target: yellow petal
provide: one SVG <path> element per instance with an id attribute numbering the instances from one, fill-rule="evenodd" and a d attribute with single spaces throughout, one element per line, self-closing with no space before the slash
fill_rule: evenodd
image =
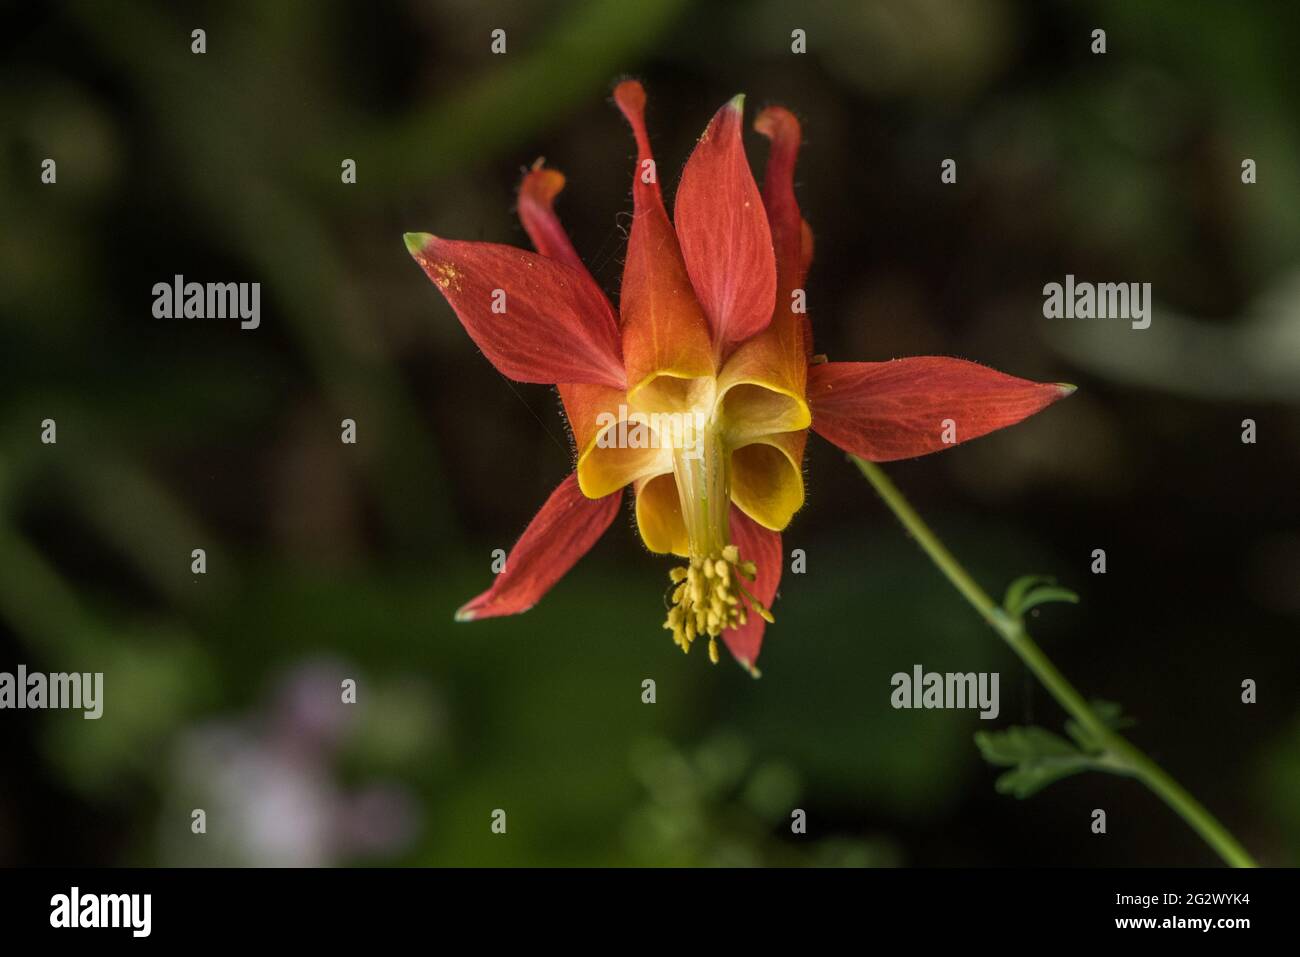
<path id="1" fill-rule="evenodd" d="M 645 477 L 661 471 L 665 462 L 665 454 L 660 449 L 603 448 L 594 446 L 578 461 L 577 472 L 579 487 L 588 498 L 601 498 Z M 667 452 L 666 462 L 671 466 L 671 452 Z"/>
<path id="2" fill-rule="evenodd" d="M 736 446 L 773 433 L 806 429 L 811 423 L 811 415 L 806 400 L 807 361 L 797 315 L 779 307 L 769 327 L 753 339 L 741 344 L 725 363 L 717 381 L 721 405 L 720 414 L 729 444 Z"/>
<path id="3" fill-rule="evenodd" d="M 802 470 L 802 459 L 807 436 L 806 429 L 770 435 L 735 450 L 731 460 L 731 485 L 733 501 L 742 511 L 757 523 L 773 531 L 782 531 L 804 502 L 805 494 Z"/>
<path id="4" fill-rule="evenodd" d="M 623 391 L 606 386 L 585 384 L 560 384 L 559 389 L 578 452 L 576 471 L 580 490 L 589 498 L 602 498 L 642 477 L 662 471 L 666 454 L 669 469 L 671 465 L 671 452 L 652 447 L 632 448 L 615 446 L 618 440 L 617 423 L 626 412 L 627 399 Z"/>
<path id="5" fill-rule="evenodd" d="M 717 383 L 713 376 L 695 377 L 678 376 L 672 373 L 663 373 L 651 377 L 629 396 L 628 403 L 631 411 L 649 414 L 666 412 L 687 415 L 697 411 L 706 414 L 715 404 Z"/>
<path id="6" fill-rule="evenodd" d="M 639 481 L 636 486 L 636 520 L 641 537 L 649 550 L 660 554 L 671 553 L 684 557 L 689 554 L 689 542 L 680 507 L 680 503 L 674 475 L 669 472 Z"/>

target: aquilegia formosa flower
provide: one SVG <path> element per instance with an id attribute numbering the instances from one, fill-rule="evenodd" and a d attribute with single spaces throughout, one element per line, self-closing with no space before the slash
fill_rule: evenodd
<path id="1" fill-rule="evenodd" d="M 538 254 L 490 243 L 447 240 L 423 233 L 406 234 L 407 246 L 486 357 L 509 379 L 557 385 L 573 435 L 577 464 L 524 531 L 493 586 L 458 611 L 458 621 L 514 614 L 528 610 L 586 553 L 612 523 L 627 485 L 634 489 L 636 525 L 648 549 L 688 559 L 670 573 L 670 605 L 665 625 L 684 652 L 704 636 L 717 663 L 719 637 L 752 674 L 781 574 L 781 532 L 804 502 L 802 460 L 809 427 L 843 449 L 874 462 L 911 458 L 1014 424 L 1074 390 L 1070 385 L 1034 383 L 951 357 L 916 357 L 883 362 L 829 362 L 813 354 L 802 285 L 812 257 L 812 235 L 794 196 L 793 174 L 802 131 L 795 116 L 779 106 L 762 110 L 754 127 L 772 143 L 761 194 L 750 170 L 741 139 L 743 96 L 730 101 L 713 117 L 681 174 L 671 223 L 664 206 L 644 121 L 645 95 L 639 82 L 625 81 L 613 93 L 635 136 L 638 158 L 633 180 L 634 211 L 617 312 L 580 260 L 552 208 L 565 177 L 538 164 L 523 177 L 518 213 Z M 617 441 L 635 421 L 651 441 Z M 666 428 L 683 420 L 699 428 Z"/>

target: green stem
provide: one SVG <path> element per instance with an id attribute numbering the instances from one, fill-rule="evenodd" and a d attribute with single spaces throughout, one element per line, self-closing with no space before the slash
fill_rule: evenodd
<path id="1" fill-rule="evenodd" d="M 1142 751 L 1106 724 L 1031 638 L 1020 619 L 1009 614 L 984 591 L 921 518 L 898 489 L 877 465 L 854 456 L 850 457 L 877 492 L 947 578 L 980 615 L 1005 640 L 1062 707 L 1106 747 L 1109 768 L 1136 777 L 1185 820 L 1231 867 L 1256 867 L 1250 854 L 1199 801 Z"/>

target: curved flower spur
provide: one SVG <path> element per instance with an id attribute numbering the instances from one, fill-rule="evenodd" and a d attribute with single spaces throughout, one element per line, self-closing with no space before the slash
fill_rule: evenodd
<path id="1" fill-rule="evenodd" d="M 626 486 L 634 490 L 636 524 L 647 549 L 688 560 L 671 571 L 666 628 L 684 652 L 703 637 L 716 664 L 719 638 L 752 675 L 781 575 L 781 533 L 804 502 L 802 460 L 809 427 L 844 450 L 874 462 L 924 455 L 1016 423 L 1073 391 L 1071 385 L 1034 383 L 952 357 L 915 357 L 883 362 L 830 362 L 813 355 L 803 285 L 814 246 L 793 192 L 793 174 L 802 131 L 795 116 L 779 106 L 762 110 L 753 126 L 772 144 L 761 194 L 741 144 L 743 96 L 724 104 L 706 128 L 680 176 L 672 222 L 667 215 L 644 121 L 645 95 L 639 82 L 618 84 L 613 98 L 634 132 L 638 155 L 633 181 L 634 211 L 617 312 L 579 258 L 552 208 L 565 177 L 539 164 L 526 174 L 519 190 L 518 213 L 537 253 L 491 243 L 456 241 L 416 232 L 405 235 L 409 251 L 448 301 L 473 341 L 501 373 L 517 381 L 557 385 L 576 445 L 576 467 L 548 499 L 512 550 L 494 585 L 456 612 L 461 621 L 520 613 L 532 607 L 594 544 L 614 520 Z"/>

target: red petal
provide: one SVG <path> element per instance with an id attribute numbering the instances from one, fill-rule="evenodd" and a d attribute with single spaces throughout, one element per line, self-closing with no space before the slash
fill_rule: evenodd
<path id="1" fill-rule="evenodd" d="M 554 211 L 553 203 L 565 184 L 565 177 L 558 170 L 543 168 L 539 160 L 535 167 L 525 174 L 519 189 L 517 211 L 523 226 L 534 246 L 541 255 L 560 262 L 590 276 Z"/>
<path id="2" fill-rule="evenodd" d="M 507 557 L 505 570 L 499 574 L 493 586 L 463 606 L 456 614 L 457 621 L 466 621 L 522 613 L 530 608 L 585 555 L 611 524 L 618 510 L 622 495 L 621 491 L 596 500 L 586 498 L 579 489 L 575 474 L 571 473 L 557 488 L 535 516 Z"/>
<path id="3" fill-rule="evenodd" d="M 872 461 L 888 461 L 928 454 L 1016 423 L 1075 391 L 1072 385 L 1038 383 L 1010 376 L 976 363 L 945 357 L 916 357 L 876 363 L 824 363 L 809 367 L 808 398 L 813 410 L 813 429 L 842 449 Z M 950 420 L 956 441 L 943 441 Z"/>
<path id="4" fill-rule="evenodd" d="M 812 251 L 811 230 L 803 219 L 793 188 L 794 170 L 801 142 L 801 128 L 798 120 L 790 111 L 778 106 L 764 109 L 755 120 L 754 128 L 772 142 L 764 180 L 763 198 L 773 241 L 777 273 L 777 289 L 774 322 L 789 314 L 802 340 L 804 355 L 812 355 L 812 341 L 807 314 L 791 312 L 791 293 L 803 286 Z"/>
<path id="5" fill-rule="evenodd" d="M 676 235 L 665 211 L 644 119 L 645 93 L 637 81 L 623 81 L 614 91 L 614 100 L 633 129 L 639 155 L 633 179 L 634 212 L 620 295 L 624 355 L 631 392 L 660 373 L 686 379 L 714 374 L 713 349 L 708 324 L 691 284 Z M 655 170 L 652 182 L 644 182 L 647 168 Z"/>
<path id="6" fill-rule="evenodd" d="M 542 255 L 570 266 L 585 275 L 599 295 L 604 296 L 577 254 L 553 208 L 555 199 L 564 188 L 565 178 L 558 170 L 543 168 L 540 160 L 525 175 L 519 188 L 518 211 L 520 219 L 534 246 Z M 579 463 L 596 437 L 597 413 L 615 408 L 625 395 L 624 390 L 583 383 L 557 383 L 558 389 L 575 439 Z"/>
<path id="7" fill-rule="evenodd" d="M 770 610 L 775 597 L 782 573 L 782 536 L 759 525 L 734 506 L 731 509 L 730 533 L 732 542 L 737 545 L 742 560 L 756 562 L 757 572 L 755 583 L 746 583 L 746 588 Z M 767 621 L 751 611 L 746 624 L 738 628 L 724 630 L 721 637 L 728 648 L 741 665 L 757 676 L 757 670 L 754 665 L 759 653 Z"/>
<path id="8" fill-rule="evenodd" d="M 498 244 L 446 240 L 426 234 L 407 234 L 407 244 L 413 256 L 446 298 L 472 339 L 500 372 L 517 381 L 544 383 L 583 382 L 626 387 L 617 322 L 606 298 L 584 272 L 537 254 Z M 504 313 L 492 311 L 496 303 L 503 303 Z"/>
<path id="9" fill-rule="evenodd" d="M 745 339 L 764 329 L 771 320 L 776 293 L 776 266 L 766 213 L 742 146 L 741 131 L 743 97 L 737 97 L 717 112 L 685 166 L 676 195 L 674 219 L 688 273 L 711 327 L 716 348 Z"/>

